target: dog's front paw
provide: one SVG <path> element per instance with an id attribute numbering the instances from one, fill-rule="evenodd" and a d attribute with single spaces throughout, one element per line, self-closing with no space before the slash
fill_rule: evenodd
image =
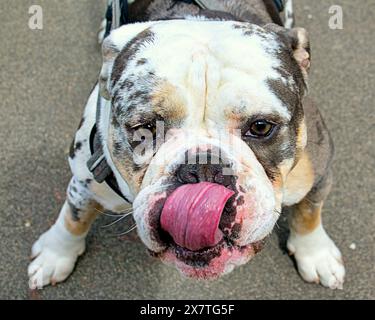
<path id="1" fill-rule="evenodd" d="M 291 254 L 294 254 L 297 264 L 299 273 L 305 281 L 310 282 L 321 283 L 322 285 L 331 289 L 342 289 L 345 275 L 345 270 L 342 259 L 341 253 L 334 243 L 329 237 L 321 225 L 317 229 L 310 233 L 305 235 L 299 235 L 292 232 L 288 240 L 287 247 Z"/>
<path id="2" fill-rule="evenodd" d="M 84 238 L 79 238 L 68 234 L 64 234 L 67 230 L 59 230 L 58 226 L 55 225 L 42 235 L 33 245 L 32 250 L 31 259 L 35 259 L 30 264 L 28 268 L 29 284 L 30 289 L 40 289 L 45 286 L 51 284 L 53 285 L 66 279 L 73 270 L 74 266 L 79 255 L 83 253 L 85 249 L 85 242 Z"/>

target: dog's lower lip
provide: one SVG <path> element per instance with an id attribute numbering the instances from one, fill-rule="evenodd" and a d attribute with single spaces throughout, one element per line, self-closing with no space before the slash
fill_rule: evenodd
<path id="1" fill-rule="evenodd" d="M 213 247 L 204 248 L 198 251 L 193 251 L 186 248 L 180 246 L 173 242 L 169 246 L 166 250 L 172 249 L 177 258 L 184 261 L 186 263 L 191 263 L 198 266 L 202 266 L 208 264 L 209 264 L 210 260 L 220 255 L 223 248 L 226 247 L 241 250 L 253 244 L 242 246 L 235 245 L 229 238 L 225 237 L 218 244 Z"/>
<path id="2" fill-rule="evenodd" d="M 198 256 L 206 254 L 218 248 L 219 248 L 225 244 L 225 243 L 227 244 L 229 243 L 225 240 L 223 238 L 220 242 L 213 247 L 208 247 L 197 251 L 193 251 L 186 248 L 180 246 L 175 243 L 174 242 L 170 244 L 170 247 L 174 249 L 175 250 L 180 250 L 188 254 Z"/>
<path id="3" fill-rule="evenodd" d="M 219 250 L 225 246 L 229 247 L 234 249 L 241 250 L 245 249 L 250 246 L 253 246 L 256 253 L 261 250 L 265 242 L 265 238 L 261 240 L 251 243 L 244 245 L 237 245 L 231 240 L 227 237 L 224 237 L 217 245 L 213 247 L 207 248 L 197 251 L 192 251 L 186 248 L 180 246 L 173 242 L 168 245 L 168 246 L 163 252 L 157 253 L 152 252 L 152 254 L 157 256 L 157 255 L 161 254 L 166 251 L 171 249 L 175 251 L 177 250 L 193 257 L 194 256 L 197 258 L 211 253 L 211 252 L 219 249 Z"/>

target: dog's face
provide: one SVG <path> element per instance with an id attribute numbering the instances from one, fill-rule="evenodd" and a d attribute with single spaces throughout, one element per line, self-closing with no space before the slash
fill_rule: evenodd
<path id="1" fill-rule="evenodd" d="M 283 183 L 306 144 L 306 132 L 301 102 L 306 86 L 306 73 L 309 66 L 309 57 L 304 29 L 288 31 L 272 25 L 261 28 L 247 23 L 186 20 L 177 20 L 129 25 L 112 32 L 103 45 L 104 62 L 101 74 L 101 93 L 113 104 L 105 139 L 114 164 L 134 196 L 133 209 L 139 235 L 150 251 L 164 261 L 175 265 L 187 276 L 206 278 L 217 277 L 248 261 L 261 247 L 264 239 L 272 230 L 279 216 L 283 199 Z"/>

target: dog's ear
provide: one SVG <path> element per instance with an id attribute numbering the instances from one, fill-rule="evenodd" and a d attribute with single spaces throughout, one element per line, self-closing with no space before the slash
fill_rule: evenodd
<path id="1" fill-rule="evenodd" d="M 292 28 L 287 31 L 287 35 L 289 39 L 292 48 L 294 52 L 294 56 L 301 68 L 304 76 L 307 77 L 307 74 L 310 68 L 311 62 L 311 56 L 309 38 L 306 29 L 302 28 Z"/>
<path id="2" fill-rule="evenodd" d="M 307 81 L 307 77 L 311 62 L 311 56 L 309 39 L 307 31 L 303 28 L 297 28 L 287 29 L 274 24 L 268 24 L 263 28 L 277 33 L 291 50 L 293 50 L 293 54 L 295 59 L 299 65 L 302 71 L 305 81 Z"/>
<path id="3" fill-rule="evenodd" d="M 103 61 L 99 79 L 100 93 L 105 99 L 110 100 L 110 86 L 110 81 L 114 62 L 117 57 L 124 47 L 135 37 L 140 33 L 150 27 L 150 26 L 156 22 L 148 22 L 144 23 L 138 23 L 126 25 L 112 31 L 109 36 L 104 39 L 102 46 L 102 57 Z"/>

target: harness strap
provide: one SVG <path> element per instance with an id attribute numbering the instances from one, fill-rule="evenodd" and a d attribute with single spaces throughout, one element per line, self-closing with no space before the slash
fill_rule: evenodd
<path id="1" fill-rule="evenodd" d="M 274 23 L 275 23 L 281 26 L 285 26 L 284 25 L 279 13 L 284 9 L 283 1 L 281 0 L 263 0 L 265 6 L 268 13 L 272 19 Z"/>
<path id="2" fill-rule="evenodd" d="M 284 0 L 263 0 L 267 11 L 274 23 L 279 24 L 277 25 L 284 26 L 279 13 L 284 10 Z M 214 0 L 174 0 L 177 2 L 182 2 L 190 4 L 195 4 L 202 9 L 207 10 L 219 11 L 226 12 L 226 7 L 220 1 Z"/>
<path id="3" fill-rule="evenodd" d="M 128 1 L 124 0 L 112 0 L 107 7 L 106 15 L 105 17 L 107 22 L 106 27 L 106 31 L 104 37 L 105 38 L 109 35 L 110 31 L 115 29 L 127 23 L 129 15 L 128 14 Z"/>
<path id="4" fill-rule="evenodd" d="M 87 162 L 87 167 L 92 174 L 96 182 L 101 183 L 106 182 L 109 187 L 128 203 L 132 203 L 121 192 L 114 174 L 105 157 L 101 140 L 97 130 L 99 126 L 100 114 L 102 108 L 100 92 L 97 99 L 96 116 L 96 122 L 91 131 L 90 136 L 90 150 L 92 155 Z M 128 4 L 126 0 L 113 0 L 111 4 L 108 7 L 106 15 L 107 23 L 107 27 L 105 37 L 113 30 L 126 23 L 127 17 Z"/>
<path id="5" fill-rule="evenodd" d="M 116 179 L 114 175 L 112 170 L 108 164 L 104 155 L 103 150 L 102 144 L 100 140 L 99 134 L 97 132 L 97 125 L 95 124 L 92 129 L 90 136 L 90 149 L 92 156 L 87 162 L 87 166 L 92 174 L 96 182 L 101 183 L 105 182 L 112 190 L 127 202 L 131 203 L 123 194 L 120 190 Z"/>
<path id="6" fill-rule="evenodd" d="M 99 125 L 101 107 L 101 98 L 99 95 L 98 99 L 96 113 L 96 122 L 93 127 L 90 134 L 90 149 L 92 156 L 87 162 L 87 166 L 89 170 L 93 175 L 95 181 L 99 183 L 103 183 L 106 179 L 112 172 L 112 171 L 107 162 L 103 151 L 103 147 L 98 134 L 97 133 L 97 128 Z"/>

